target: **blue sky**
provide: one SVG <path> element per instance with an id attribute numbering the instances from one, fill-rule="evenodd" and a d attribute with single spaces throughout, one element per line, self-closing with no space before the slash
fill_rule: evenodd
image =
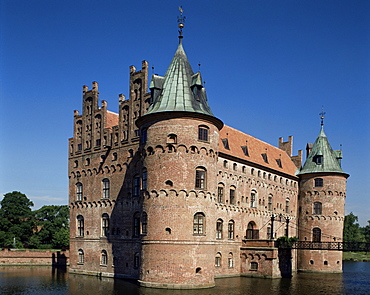
<path id="1" fill-rule="evenodd" d="M 0 155 L 0 194 L 16 190 L 23 192 L 35 203 L 35 209 L 47 204 L 67 204 L 68 195 L 67 160 L 67 139 L 73 135 L 73 109 L 81 110 L 82 84 L 91 87 L 92 80 L 99 83 L 100 99 L 108 101 L 108 110 L 117 111 L 119 93 L 128 94 L 128 77 L 130 64 L 140 68 L 142 60 L 147 60 L 155 73 L 163 76 L 177 47 L 177 24 L 178 6 L 182 4 L 186 18 L 184 32 L 184 48 L 195 71 L 199 63 L 213 113 L 227 124 L 276 146 L 279 138 L 294 135 L 294 154 L 316 139 L 320 128 L 319 114 L 323 105 L 326 111 L 325 130 L 333 149 L 343 148 L 342 168 L 352 176 L 348 179 L 346 211 L 358 215 L 362 226 L 370 219 L 370 117 L 369 93 L 370 59 L 370 1 L 298 1 L 294 0 L 266 1 L 175 1 L 171 0 L 151 1 L 92 1 L 0 0 L 0 79 L 1 132 Z"/>

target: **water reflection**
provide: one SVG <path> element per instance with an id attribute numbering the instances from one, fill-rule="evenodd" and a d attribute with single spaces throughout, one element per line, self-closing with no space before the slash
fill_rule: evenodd
<path id="1" fill-rule="evenodd" d="M 293 279 L 268 279 L 239 277 L 216 280 L 216 287 L 211 289 L 193 290 L 171 290 L 140 288 L 134 282 L 116 279 L 70 274 L 66 269 L 34 266 L 30 267 L 0 267 L 0 294 L 11 295 L 15 294 L 28 295 L 58 294 L 101 295 L 119 294 L 130 295 L 221 295 L 225 294 L 232 295 L 267 294 L 289 295 L 332 294 L 370 294 L 370 263 L 360 262 L 344 262 L 344 274 L 294 274 Z"/>

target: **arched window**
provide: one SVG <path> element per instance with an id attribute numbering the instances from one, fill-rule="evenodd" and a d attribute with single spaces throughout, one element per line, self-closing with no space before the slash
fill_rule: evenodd
<path id="1" fill-rule="evenodd" d="M 79 249 L 78 252 L 78 264 L 83 264 L 84 262 L 84 251 L 81 249 Z"/>
<path id="2" fill-rule="evenodd" d="M 216 223 L 216 239 L 222 239 L 223 224 L 223 220 L 222 219 L 218 219 Z"/>
<path id="3" fill-rule="evenodd" d="M 321 242 L 321 229 L 316 227 L 317 228 L 313 228 L 313 240 L 311 241 L 316 242 Z"/>
<path id="4" fill-rule="evenodd" d="M 268 197 L 268 210 L 271 211 L 273 210 L 273 197 L 274 196 L 270 195 Z"/>
<path id="5" fill-rule="evenodd" d="M 108 199 L 110 196 L 110 183 L 109 179 L 105 178 L 102 181 L 102 187 L 103 185 L 102 192 L 102 198 L 104 199 Z"/>
<path id="6" fill-rule="evenodd" d="M 323 187 L 323 179 L 321 178 L 316 178 L 314 179 L 315 183 L 315 187 Z"/>
<path id="7" fill-rule="evenodd" d="M 200 189 L 205 189 L 206 187 L 206 169 L 202 167 L 197 167 L 196 170 L 195 184 L 195 188 Z"/>
<path id="8" fill-rule="evenodd" d="M 253 189 L 251 193 L 250 206 L 252 208 L 256 208 L 257 206 L 257 202 L 256 198 L 257 196 L 257 192 L 254 190 Z"/>
<path id="9" fill-rule="evenodd" d="M 221 253 L 218 252 L 215 257 L 215 266 L 217 267 L 221 267 L 221 263 L 222 259 Z"/>
<path id="10" fill-rule="evenodd" d="M 233 268 L 234 267 L 233 254 L 230 252 L 228 256 L 228 266 L 229 268 Z"/>
<path id="11" fill-rule="evenodd" d="M 145 212 L 143 212 L 142 217 L 142 234 L 145 235 L 147 234 L 147 224 L 148 220 L 147 213 Z"/>
<path id="12" fill-rule="evenodd" d="M 227 168 L 228 166 L 228 161 L 226 160 L 224 160 L 223 165 L 224 168 Z"/>
<path id="13" fill-rule="evenodd" d="M 78 182 L 76 185 L 76 200 L 78 201 L 82 201 L 83 193 L 83 187 L 82 183 Z"/>
<path id="14" fill-rule="evenodd" d="M 193 234 L 196 235 L 204 235 L 205 233 L 205 216 L 204 214 L 200 212 L 201 213 L 197 213 L 194 215 L 193 228 Z"/>
<path id="15" fill-rule="evenodd" d="M 259 239 L 259 231 L 256 227 L 256 224 L 252 221 L 248 223 L 246 234 L 246 239 Z"/>
<path id="16" fill-rule="evenodd" d="M 135 176 L 133 180 L 133 195 L 134 197 L 138 197 L 140 194 L 140 178 L 139 176 Z"/>
<path id="17" fill-rule="evenodd" d="M 198 127 L 198 140 L 205 141 L 209 141 L 209 135 L 208 137 L 209 129 L 207 126 L 202 125 Z"/>
<path id="18" fill-rule="evenodd" d="M 234 224 L 235 224 L 233 220 L 230 220 L 228 224 L 228 239 L 234 239 L 234 228 L 235 228 Z"/>
<path id="19" fill-rule="evenodd" d="M 233 170 L 236 171 L 237 169 L 237 164 L 235 162 L 233 165 Z"/>
<path id="20" fill-rule="evenodd" d="M 109 215 L 106 213 L 105 212 L 102 216 L 102 235 L 103 237 L 107 237 L 109 234 Z"/>
<path id="21" fill-rule="evenodd" d="M 78 215 L 77 218 L 77 235 L 81 237 L 85 236 L 84 235 L 84 217 L 82 215 Z"/>
<path id="22" fill-rule="evenodd" d="M 219 184 L 218 189 L 217 201 L 220 203 L 223 203 L 224 201 L 224 188 L 222 184 Z"/>
<path id="23" fill-rule="evenodd" d="M 101 265 L 106 266 L 108 263 L 108 256 L 106 250 L 102 250 L 101 255 Z"/>
<path id="24" fill-rule="evenodd" d="M 313 214 L 322 214 L 322 203 L 320 202 L 314 202 L 314 205 L 313 212 L 314 210 Z"/>
<path id="25" fill-rule="evenodd" d="M 177 135 L 175 134 L 169 134 L 167 137 L 167 143 L 172 144 L 176 144 L 177 142 Z"/>
<path id="26" fill-rule="evenodd" d="M 139 237 L 140 233 L 140 216 L 138 212 L 134 214 L 133 225 L 133 236 L 135 237 Z"/>

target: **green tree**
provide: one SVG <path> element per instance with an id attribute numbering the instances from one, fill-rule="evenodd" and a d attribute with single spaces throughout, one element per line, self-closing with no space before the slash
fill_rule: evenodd
<path id="1" fill-rule="evenodd" d="M 67 205 L 58 206 L 54 205 L 48 205 L 34 211 L 34 215 L 37 221 L 37 228 L 38 230 L 36 234 L 40 243 L 38 247 L 51 247 L 56 248 L 67 247 L 69 244 L 69 210 Z M 32 246 L 36 246 L 36 242 L 35 244 Z"/>
<path id="2" fill-rule="evenodd" d="M 368 226 L 367 224 L 366 226 L 362 228 L 362 233 L 363 231 L 364 238 L 366 242 L 370 242 L 370 219 L 368 222 Z"/>
<path id="3" fill-rule="evenodd" d="M 363 242 L 364 240 L 364 236 L 360 226 L 357 222 L 359 217 L 355 216 L 351 211 L 351 213 L 345 216 L 343 234 L 343 241 L 345 242 L 354 241 Z"/>
<path id="4" fill-rule="evenodd" d="M 5 194 L 3 198 L 0 203 L 0 232 L 4 232 L 0 236 L 0 242 L 2 247 L 10 247 L 14 245 L 14 238 L 19 247 L 19 244 L 24 245 L 28 243 L 30 237 L 32 236 L 34 228 L 34 219 L 32 213 L 31 207 L 34 205 L 32 201 L 28 199 L 26 195 L 22 193 L 17 191 L 13 191 L 13 192 Z"/>

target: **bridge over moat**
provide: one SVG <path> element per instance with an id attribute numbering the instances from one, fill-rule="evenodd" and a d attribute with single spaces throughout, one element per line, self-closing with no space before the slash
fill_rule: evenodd
<path id="1" fill-rule="evenodd" d="M 358 242 L 354 241 L 346 242 L 323 242 L 301 241 L 297 241 L 290 247 L 293 249 L 297 249 L 320 250 L 333 250 L 340 251 L 363 252 L 370 252 L 370 243 L 366 242 Z M 282 248 L 287 247 L 285 246 L 278 246 Z"/>
<path id="2" fill-rule="evenodd" d="M 359 242 L 355 241 L 345 242 L 330 242 L 296 241 L 292 245 L 288 245 L 282 244 L 277 241 L 273 240 L 253 240 L 243 239 L 243 244 L 242 248 L 257 247 L 269 248 L 270 247 L 284 249 L 291 248 L 291 249 L 314 250 L 327 250 L 340 251 L 363 252 L 370 252 L 370 242 Z"/>

